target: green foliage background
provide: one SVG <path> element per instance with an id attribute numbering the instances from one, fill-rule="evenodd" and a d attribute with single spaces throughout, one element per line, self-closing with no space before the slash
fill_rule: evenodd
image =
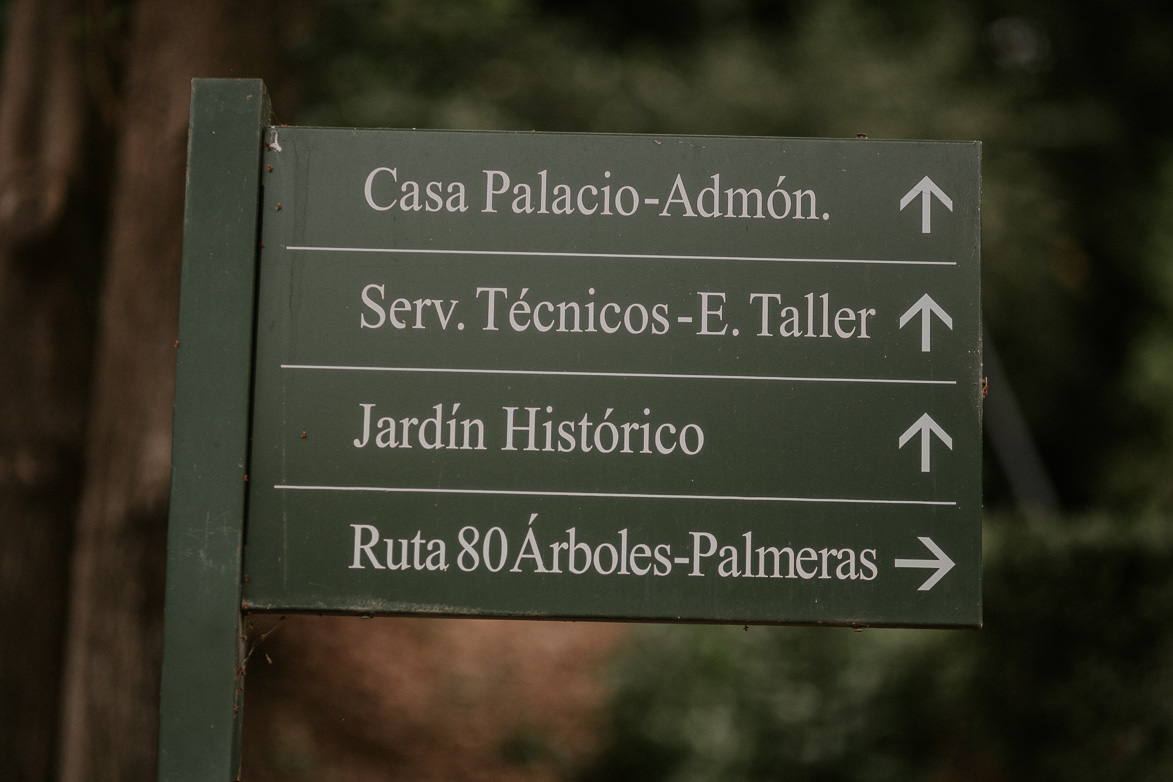
<path id="1" fill-rule="evenodd" d="M 587 4 L 542 0 L 324 0 L 316 28 L 297 45 L 308 83 L 299 124 L 486 129 L 851 137 L 973 139 L 983 140 L 983 290 L 987 333 L 996 344 L 1066 506 L 1147 507 L 1165 470 L 1155 468 L 1148 454 L 1173 452 L 1173 433 L 1153 423 L 1165 419 L 1163 400 L 1139 378 L 1153 359 L 1144 334 L 1169 320 L 1169 294 L 1155 285 L 1170 248 L 1159 244 L 1160 205 L 1169 199 L 1170 124 L 1164 122 L 1173 75 L 1173 9 L 1159 0 L 1119 3 L 1042 0 L 1015 3 L 950 0 L 771 2 L 764 0 L 598 0 Z M 996 465 L 990 465 L 987 498 L 993 506 L 1011 502 Z"/>
<path id="2" fill-rule="evenodd" d="M 1117 518 L 1091 516 L 1044 521 L 1002 517 L 990 526 L 985 595 L 986 626 L 978 632 L 753 628 L 663 626 L 647 629 L 617 674 L 618 693 L 607 750 L 581 778 L 604 780 L 902 780 L 1165 780 L 1173 769 L 1173 655 L 1167 620 L 1173 610 L 1173 538 L 1164 519 L 1123 527 Z"/>
<path id="3" fill-rule="evenodd" d="M 983 292 L 986 334 L 996 346 L 1063 505 L 1046 521 L 1019 514 L 999 463 L 986 459 L 987 508 L 986 628 L 977 633 L 649 627 L 617 671 L 611 739 L 585 778 L 690 780 L 1173 779 L 1171 664 L 1173 463 L 1173 150 L 1169 106 L 1173 76 L 1173 5 L 1161 0 L 1110 3 L 1099 0 L 797 1 L 727 0 L 594 0 L 588 4 L 542 0 L 325 0 L 316 27 L 297 44 L 308 95 L 299 124 L 846 137 L 976 139 L 983 141 Z"/>

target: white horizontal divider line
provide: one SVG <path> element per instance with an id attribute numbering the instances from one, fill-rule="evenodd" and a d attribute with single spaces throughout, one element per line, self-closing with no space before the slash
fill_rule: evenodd
<path id="1" fill-rule="evenodd" d="M 938 260 L 912 260 L 804 258 L 742 256 L 659 254 L 581 252 L 577 251 L 535 251 L 414 248 L 380 248 L 328 246 L 300 246 L 286 245 L 285 250 L 300 252 L 339 252 L 352 253 L 450 255 L 557 258 L 654 260 L 663 261 L 717 261 L 807 264 L 843 264 L 929 266 L 956 266 L 958 262 Z"/>
<path id="2" fill-rule="evenodd" d="M 955 386 L 958 381 L 950 380 L 885 378 L 864 378 L 734 375 L 624 372 L 615 371 L 535 370 L 438 367 L 394 367 L 294 364 L 280 364 L 281 369 L 332 371 L 461 374 L 540 376 L 594 377 L 649 379 L 697 380 L 738 380 L 776 382 L 807 382 Z"/>
<path id="3" fill-rule="evenodd" d="M 414 487 L 381 487 L 276 484 L 274 490 L 301 491 L 432 494 L 514 496 L 623 499 L 676 500 L 702 500 L 747 502 L 889 505 L 910 506 L 957 506 L 955 501 L 793 497 L 686 494 L 667 494 L 620 492 L 557 491 L 494 489 L 473 489 Z"/>

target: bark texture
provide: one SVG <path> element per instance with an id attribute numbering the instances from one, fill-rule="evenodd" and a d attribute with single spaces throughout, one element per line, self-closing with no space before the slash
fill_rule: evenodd
<path id="1" fill-rule="evenodd" d="M 283 117 L 294 113 L 296 81 L 281 65 L 287 42 L 313 20 L 310 3 L 140 0 L 115 7 L 130 14 L 108 40 L 111 15 L 102 0 L 16 0 L 11 4 L 0 97 L 0 780 L 145 780 L 155 773 L 171 426 L 190 81 L 193 77 L 262 77 Z M 253 779 L 382 779 L 394 773 L 421 779 L 554 779 L 589 748 L 591 716 L 598 705 L 597 667 L 624 632 L 608 626 L 421 620 L 300 619 L 263 644 L 252 660 L 246 701 L 246 767 Z"/>
<path id="2" fill-rule="evenodd" d="M 50 779 L 55 767 L 59 682 L 68 561 L 80 481 L 101 229 L 101 208 L 93 209 L 92 191 L 100 179 L 86 164 L 87 148 L 101 142 L 102 130 L 93 126 L 84 86 L 83 49 L 67 32 L 71 19 L 80 17 L 79 3 L 72 0 L 17 2 L 11 8 L 0 83 L 0 780 Z"/>
<path id="3" fill-rule="evenodd" d="M 143 0 L 136 3 L 122 101 L 122 119 L 114 160 L 110 218 L 85 463 L 85 476 L 74 546 L 64 689 L 60 779 L 67 781 L 150 779 L 155 765 L 171 427 L 190 81 L 194 77 L 262 77 L 276 89 L 284 82 L 278 66 L 290 4 L 223 0 L 195 3 Z"/>
<path id="4" fill-rule="evenodd" d="M 0 779 L 150 779 L 154 769 L 165 530 L 187 119 L 191 77 L 263 77 L 277 90 L 290 81 L 276 66 L 292 21 L 304 17 L 305 4 L 140 1 L 116 6 L 96 0 L 16 0 L 10 7 L 0 86 L 0 426 Z M 119 22 L 119 11 L 130 11 L 131 23 Z"/>

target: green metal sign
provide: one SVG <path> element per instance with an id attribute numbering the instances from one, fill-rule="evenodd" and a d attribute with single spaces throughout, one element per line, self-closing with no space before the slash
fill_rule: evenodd
<path id="1" fill-rule="evenodd" d="M 981 623 L 980 145 L 965 143 L 307 129 L 267 128 L 262 174 L 261 241 L 244 599 L 253 610 L 870 625 L 975 626 Z"/>
<path id="2" fill-rule="evenodd" d="M 257 80 L 195 80 L 191 104 L 160 717 L 159 780 L 238 779 L 244 655 L 241 610 L 961 627 L 980 625 L 981 361 L 979 283 L 980 146 L 964 143 L 365 131 L 267 127 L 268 98 Z"/>

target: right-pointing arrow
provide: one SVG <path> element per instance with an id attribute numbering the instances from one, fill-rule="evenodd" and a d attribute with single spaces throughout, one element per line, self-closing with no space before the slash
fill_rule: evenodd
<path id="1" fill-rule="evenodd" d="M 936 570 L 918 589 L 918 591 L 927 591 L 932 589 L 955 565 L 954 561 L 949 558 L 942 549 L 938 546 L 929 537 L 917 537 L 937 559 L 895 559 L 895 568 L 919 568 Z"/>
<path id="2" fill-rule="evenodd" d="M 922 316 L 921 333 L 921 352 L 930 352 L 931 341 L 930 336 L 931 315 L 935 314 L 949 330 L 953 330 L 953 322 L 951 317 L 926 293 L 908 310 L 900 318 L 899 325 L 901 329 L 918 314 Z"/>
<path id="3" fill-rule="evenodd" d="M 908 429 L 899 438 L 898 447 L 902 449 L 912 438 L 918 434 L 922 436 L 921 445 L 921 472 L 930 472 L 930 452 L 931 434 L 935 434 L 951 451 L 953 447 L 952 439 L 926 412 Z"/>

